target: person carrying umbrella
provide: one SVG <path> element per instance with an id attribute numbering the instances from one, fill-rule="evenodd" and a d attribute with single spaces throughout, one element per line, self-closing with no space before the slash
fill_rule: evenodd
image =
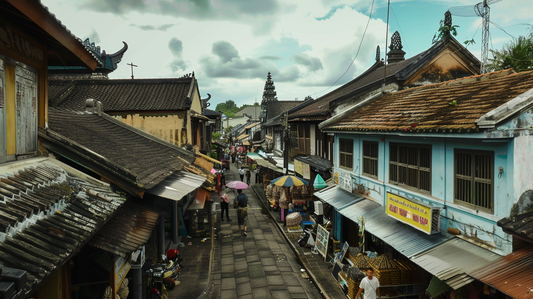
<path id="1" fill-rule="evenodd" d="M 237 212 L 239 228 L 241 231 L 243 236 L 247 236 L 247 229 L 248 211 L 248 207 L 249 201 L 248 197 L 244 194 L 243 195 L 242 190 L 238 189 L 240 190 L 237 190 L 238 194 L 237 199 L 236 197 Z"/>

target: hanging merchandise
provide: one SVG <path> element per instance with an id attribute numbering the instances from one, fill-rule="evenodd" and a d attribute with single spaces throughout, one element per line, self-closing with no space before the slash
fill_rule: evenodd
<path id="1" fill-rule="evenodd" d="M 364 227 L 365 224 L 364 219 L 365 218 L 361 217 L 359 219 L 360 226 L 359 224 L 358 240 L 359 238 L 359 248 L 360 246 L 362 250 L 360 251 L 364 251 L 365 236 L 364 235 L 365 230 Z"/>

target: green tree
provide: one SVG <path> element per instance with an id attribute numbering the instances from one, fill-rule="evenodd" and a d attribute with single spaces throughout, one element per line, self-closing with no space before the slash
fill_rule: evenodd
<path id="1" fill-rule="evenodd" d="M 533 31 L 531 28 L 529 34 L 526 36 L 519 36 L 503 46 L 501 50 L 491 50 L 493 56 L 488 65 L 489 69 L 494 70 L 500 70 L 512 68 L 518 72 L 533 69 Z"/>

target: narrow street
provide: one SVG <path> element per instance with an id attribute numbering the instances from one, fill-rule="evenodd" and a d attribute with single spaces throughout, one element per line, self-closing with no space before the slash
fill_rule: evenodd
<path id="1" fill-rule="evenodd" d="M 230 214 L 231 222 L 220 221 L 220 208 L 217 209 L 217 219 L 220 224 L 215 225 L 222 230 L 231 230 L 232 234 L 218 239 L 215 243 L 214 260 L 212 275 L 212 286 L 204 298 L 220 298 L 224 299 L 235 298 L 274 298 L 278 299 L 291 298 L 322 298 L 317 289 L 308 279 L 302 277 L 307 275 L 302 272 L 295 255 L 277 228 L 260 201 L 256 196 L 251 188 L 243 191 L 248 196 L 250 201 L 248 221 L 248 236 L 242 237 L 238 227 L 236 210 L 230 207 Z M 236 168 L 232 165 L 231 171 L 226 171 L 226 182 L 239 179 Z M 228 189 L 230 196 L 230 202 L 234 202 L 232 194 Z M 254 182 L 254 177 L 252 177 L 252 185 Z"/>

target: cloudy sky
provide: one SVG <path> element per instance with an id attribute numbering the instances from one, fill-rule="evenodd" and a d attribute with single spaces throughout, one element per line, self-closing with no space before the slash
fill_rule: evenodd
<path id="1" fill-rule="evenodd" d="M 218 103 L 231 99 L 239 104 L 260 102 L 267 72 L 272 72 L 279 100 L 302 99 L 309 95 L 316 98 L 347 82 L 365 70 L 374 62 L 376 45 L 385 48 L 387 4 L 385 0 L 308 0 L 55 0 L 41 0 L 76 36 L 84 39 L 88 37 L 108 53 L 113 53 L 122 47 L 122 40 L 130 46 L 118 68 L 110 78 L 131 78 L 131 68 L 125 64 L 131 62 L 139 66 L 134 70 L 136 78 L 161 78 L 178 77 L 194 71 L 200 85 L 201 96 L 212 95 L 212 109 Z M 428 48 L 448 7 L 475 4 L 478 0 L 391 0 L 389 24 L 389 38 L 394 31 L 400 31 L 407 58 Z M 499 49 L 514 36 L 525 35 L 533 23 L 533 0 L 504 0 L 491 6 L 491 47 Z M 473 38 L 477 43 L 467 48 L 479 57 L 481 45 L 481 18 L 454 17 L 454 24 L 459 25 L 457 39 L 462 42 Z"/>

